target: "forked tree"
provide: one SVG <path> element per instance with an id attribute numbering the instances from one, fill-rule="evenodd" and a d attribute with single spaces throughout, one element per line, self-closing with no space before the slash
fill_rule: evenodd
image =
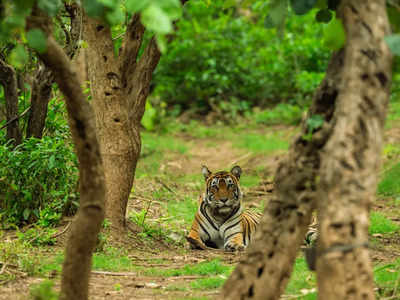
<path id="1" fill-rule="evenodd" d="M 389 97 L 391 80 L 391 54 L 384 38 L 390 33 L 385 0 L 342 0 L 336 11 L 343 23 L 347 37 L 343 49 L 333 54 L 325 78 L 316 92 L 308 116 L 308 120 L 316 115 L 322 116 L 324 121 L 321 126 L 312 130 L 312 139 L 306 137 L 310 129 L 306 120 L 303 124 L 302 131 L 291 146 L 288 154 L 276 172 L 276 190 L 274 198 L 268 203 L 255 240 L 224 286 L 221 299 L 278 299 L 283 292 L 292 271 L 294 262 L 308 225 L 312 210 L 317 207 L 320 233 L 316 255 L 316 261 L 319 299 L 374 299 L 372 266 L 368 254 L 368 237 L 369 209 L 375 195 L 383 135 L 383 129 Z"/>

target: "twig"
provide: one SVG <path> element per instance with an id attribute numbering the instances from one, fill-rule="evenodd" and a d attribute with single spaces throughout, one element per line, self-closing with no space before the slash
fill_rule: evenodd
<path id="1" fill-rule="evenodd" d="M 71 221 L 69 222 L 68 223 L 63 230 L 52 235 L 51 238 L 55 238 L 62 235 L 63 234 L 68 230 L 70 225 L 71 225 L 72 222 Z"/>
<path id="2" fill-rule="evenodd" d="M 10 120 L 0 128 L 0 130 L 4 129 L 6 127 L 10 124 L 22 117 L 29 111 L 31 107 L 30 106 L 20 115 L 16 116 Z"/>
<path id="3" fill-rule="evenodd" d="M 3 274 L 7 266 L 7 263 L 4 263 L 0 271 L 0 274 Z"/>
<path id="4" fill-rule="evenodd" d="M 140 280 L 159 279 L 165 279 L 162 277 L 137 277 L 138 274 L 135 272 L 118 272 L 100 271 L 92 271 L 91 274 L 110 276 L 134 276 L 135 278 L 135 280 Z M 167 279 L 194 279 L 203 278 L 207 276 L 190 275 L 187 275 L 185 276 L 175 276 L 167 277 Z"/>
<path id="5" fill-rule="evenodd" d="M 172 193 L 176 195 L 177 195 L 176 191 L 175 191 L 163 182 L 160 178 L 157 177 L 155 178 L 158 183 L 159 183 L 165 188 Z"/>
<path id="6" fill-rule="evenodd" d="M 243 160 L 252 155 L 252 153 L 250 152 L 248 153 L 247 153 L 244 155 L 231 162 L 229 165 L 235 165 L 239 162 Z"/>

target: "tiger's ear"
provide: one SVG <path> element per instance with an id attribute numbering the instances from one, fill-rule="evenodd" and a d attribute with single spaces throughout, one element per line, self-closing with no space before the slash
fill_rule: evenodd
<path id="1" fill-rule="evenodd" d="M 242 168 L 241 170 L 240 166 L 234 166 L 231 170 L 231 172 L 239 181 L 240 177 L 240 176 L 242 172 Z"/>
<path id="2" fill-rule="evenodd" d="M 204 164 L 202 167 L 202 173 L 205 179 L 206 181 L 207 179 L 212 173 Z"/>

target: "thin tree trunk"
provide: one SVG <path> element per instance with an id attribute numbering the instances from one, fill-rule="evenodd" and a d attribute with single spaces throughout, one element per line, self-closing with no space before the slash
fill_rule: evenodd
<path id="1" fill-rule="evenodd" d="M 21 132 L 19 128 L 18 113 L 18 85 L 16 73 L 13 67 L 9 65 L 0 59 L 0 83 L 4 89 L 4 93 L 6 104 L 6 116 L 8 125 L 7 126 L 7 141 L 12 139 L 15 146 L 19 145 L 22 141 L 22 137 Z"/>
<path id="2" fill-rule="evenodd" d="M 347 41 L 344 52 L 344 60 L 341 85 L 338 94 L 334 116 L 331 122 L 333 127 L 332 136 L 323 151 L 320 177 L 321 181 L 318 206 L 320 235 L 318 248 L 317 271 L 319 298 L 324 300 L 349 299 L 375 299 L 372 267 L 367 250 L 368 240 L 369 208 L 375 197 L 381 150 L 383 139 L 383 129 L 389 97 L 391 80 L 391 55 L 383 37 L 390 32 L 384 0 L 342 0 L 340 11 L 347 34 Z"/>
<path id="3" fill-rule="evenodd" d="M 312 210 L 316 207 L 316 179 L 318 175 L 320 164 L 320 153 L 330 135 L 330 128 L 324 126 L 313 131 L 312 139 L 305 138 L 309 133 L 306 119 L 302 125 L 302 131 L 295 139 L 285 159 L 279 166 L 275 176 L 275 194 L 273 199 L 268 203 L 253 242 L 248 249 L 246 255 L 241 261 L 223 287 L 221 299 L 278 299 L 283 292 L 292 271 L 294 262 L 310 222 Z M 312 105 L 308 113 L 308 119 L 315 115 L 319 115 L 328 121 L 332 118 L 337 94 L 337 85 L 342 64 L 342 51 L 334 54 L 328 67 L 326 76 L 315 94 Z"/>
<path id="4" fill-rule="evenodd" d="M 85 39 L 88 43 L 88 47 L 85 51 L 87 60 L 93 105 L 96 117 L 96 126 L 105 169 L 106 185 L 107 189 L 106 200 L 106 218 L 110 220 L 113 228 L 121 232 L 125 227 L 125 217 L 128 198 L 132 188 L 135 171 L 141 148 L 140 131 L 140 121 L 143 115 L 152 74 L 160 58 L 160 54 L 153 38 L 140 58 L 137 57 L 141 45 L 144 32 L 144 28 L 138 15 L 134 15 L 128 27 L 122 48 L 118 57 L 114 56 L 114 48 L 111 37 L 110 29 L 99 21 L 84 16 L 84 31 Z"/>
<path id="5" fill-rule="evenodd" d="M 31 137 L 42 138 L 48 108 L 48 104 L 51 97 L 51 92 L 53 80 L 53 77 L 50 71 L 45 67 L 39 67 L 38 71 L 33 82 L 31 96 L 31 106 L 26 136 L 27 138 Z"/>
<path id="6" fill-rule="evenodd" d="M 29 29 L 40 28 L 48 34 L 46 53 L 39 56 L 51 70 L 60 89 L 65 96 L 70 126 L 78 157 L 80 172 L 80 207 L 72 225 L 65 256 L 63 268 L 60 299 L 81 300 L 88 298 L 88 285 L 91 266 L 92 253 L 94 249 L 104 216 L 104 204 L 105 194 L 104 173 L 95 128 L 93 111 L 81 89 L 81 85 L 69 59 L 63 50 L 50 35 L 49 28 L 49 20 L 41 15 L 39 11 L 35 8 L 27 23 Z"/>

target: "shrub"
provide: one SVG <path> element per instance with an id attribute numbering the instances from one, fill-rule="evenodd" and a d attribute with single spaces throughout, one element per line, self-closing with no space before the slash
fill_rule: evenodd
<path id="1" fill-rule="evenodd" d="M 281 40 L 274 29 L 267 29 L 264 25 L 263 17 L 255 15 L 250 18 L 239 16 L 235 10 L 223 9 L 223 0 L 215 1 L 208 6 L 202 1 L 193 0 L 185 5 L 184 17 L 179 21 L 176 36 L 161 59 L 154 78 L 155 94 L 170 106 L 178 106 L 182 109 L 194 109 L 206 111 L 212 108 L 218 107 L 223 110 L 233 111 L 231 107 L 227 107 L 227 103 L 236 103 L 239 112 L 256 105 L 263 106 L 287 100 L 302 104 L 308 100 L 321 79 L 321 75 L 325 70 L 330 53 L 322 46 L 322 26 L 314 23 L 312 14 L 300 17 L 289 17 L 286 32 Z M 243 101 L 248 103 L 243 106 Z"/>
<path id="2" fill-rule="evenodd" d="M 70 214 L 77 208 L 77 185 L 78 173 L 76 156 L 71 145 L 67 144 L 64 139 L 57 137 L 45 137 L 41 140 L 34 138 L 27 139 L 20 145 L 13 150 L 9 143 L 0 145 L 0 185 L 0 221 L 7 225 L 21 225 L 38 221 L 40 225 L 47 226 L 57 223 L 62 214 Z"/>

